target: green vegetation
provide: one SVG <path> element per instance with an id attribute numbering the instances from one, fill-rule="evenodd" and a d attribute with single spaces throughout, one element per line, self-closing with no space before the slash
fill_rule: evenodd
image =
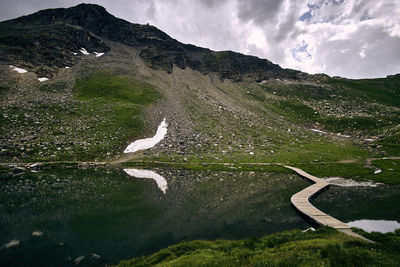
<path id="1" fill-rule="evenodd" d="M 270 100 L 266 102 L 266 108 L 285 118 L 289 121 L 294 123 L 306 125 L 318 125 L 327 131 L 335 133 L 344 133 L 353 134 L 362 133 L 366 135 L 372 135 L 380 133 L 384 127 L 393 126 L 400 123 L 400 116 L 358 117 L 338 117 L 322 115 L 309 106 L 298 100 L 291 99 L 289 100 Z"/>
<path id="2" fill-rule="evenodd" d="M 199 170 L 222 171 L 255 171 L 273 173 L 291 173 L 288 169 L 275 164 L 271 164 L 243 163 L 227 163 L 205 162 L 197 162 L 193 161 L 189 162 L 169 161 L 149 161 L 132 161 L 123 163 L 123 166 L 128 167 L 135 167 L 140 166 L 148 168 L 152 168 L 156 167 L 161 168 L 169 168 L 187 170 Z"/>
<path id="3" fill-rule="evenodd" d="M 354 162 L 332 163 L 326 163 L 296 164 L 295 166 L 300 168 L 305 171 L 319 177 L 339 177 L 348 178 L 359 181 L 366 180 L 371 180 L 376 182 L 380 182 L 388 184 L 400 184 L 399 172 L 400 160 L 391 160 L 387 159 L 385 160 L 377 160 L 372 162 L 372 166 L 370 168 L 366 167 L 366 162 L 363 160 L 358 160 Z M 379 169 L 378 168 L 382 170 L 382 172 L 375 174 L 375 169 Z"/>
<path id="4" fill-rule="evenodd" d="M 160 97 L 158 91 L 153 87 L 145 83 L 119 75 L 115 75 L 110 72 L 102 71 L 91 76 L 78 80 L 74 89 L 75 99 L 60 103 L 54 102 L 22 106 L 11 106 L 4 110 L 0 117 L 0 131 L 6 138 L 12 136 L 19 138 L 19 142 L 6 147 L 0 157 L 3 162 L 12 161 L 23 161 L 27 162 L 38 161 L 87 161 L 111 159 L 120 154 L 128 143 L 143 134 L 147 129 L 143 121 L 143 115 L 146 109 Z M 40 90 L 53 95 L 64 94 L 69 90 L 65 83 L 57 82 L 41 85 Z"/>
<path id="5" fill-rule="evenodd" d="M 383 138 L 377 142 L 377 144 L 382 146 L 385 150 L 395 156 L 400 156 L 400 132 L 397 132 L 387 137 Z"/>
<path id="6" fill-rule="evenodd" d="M 383 171 L 377 175 L 374 176 L 378 176 L 373 180 L 379 181 L 384 183 L 395 184 L 400 184 L 400 175 L 399 177 L 400 169 L 400 161 L 398 158 L 397 160 L 393 159 L 386 159 L 384 160 L 376 160 L 372 162 L 372 166 L 373 165 Z"/>
<path id="7" fill-rule="evenodd" d="M 398 86 L 400 79 L 399 74 L 385 79 L 364 79 L 358 80 L 336 79 L 332 79 L 328 80 L 328 83 L 340 86 L 344 86 L 354 91 L 354 94 L 358 94 L 365 99 L 369 101 L 376 101 L 380 103 L 400 107 L 400 101 L 399 103 L 400 94 L 400 90 Z"/>
<path id="8" fill-rule="evenodd" d="M 78 80 L 75 87 L 76 98 L 80 100 L 85 100 L 100 99 L 107 102 L 136 104 L 145 105 L 145 106 L 150 104 L 157 100 L 160 96 L 153 86 L 140 81 L 131 79 L 125 76 L 112 74 L 108 72 L 103 71 L 95 74 L 87 78 Z"/>
<path id="9" fill-rule="evenodd" d="M 254 238 L 236 241 L 195 241 L 185 242 L 163 249 L 152 255 L 121 262 L 117 265 L 121 267 L 132 266 L 325 266 L 400 266 L 400 230 L 393 234 L 370 234 L 366 236 L 381 243 L 377 244 L 370 244 L 342 234 L 331 228 L 320 228 L 314 232 L 312 231 L 302 232 L 297 230 L 279 233 L 261 238 Z"/>
<path id="10" fill-rule="evenodd" d="M 308 123 L 308 124 L 316 122 L 319 120 L 320 116 L 315 110 L 299 101 L 293 100 L 280 100 L 282 101 L 275 100 L 271 100 L 266 102 L 266 107 L 277 114 L 283 116 L 293 123 Z"/>

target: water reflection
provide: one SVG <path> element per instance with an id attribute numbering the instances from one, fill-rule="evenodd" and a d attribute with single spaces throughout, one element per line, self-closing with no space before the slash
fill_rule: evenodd
<path id="1" fill-rule="evenodd" d="M 380 185 L 383 185 L 383 183 L 378 183 L 370 181 L 357 181 L 350 179 L 338 177 L 328 177 L 322 179 L 326 181 L 326 182 L 332 185 L 334 185 L 344 187 L 355 187 L 360 186 L 365 187 L 363 186 L 370 187 L 376 187 Z"/>
<path id="2" fill-rule="evenodd" d="M 369 220 L 380 221 L 384 220 L 389 221 L 400 221 L 400 186 L 396 185 L 388 185 L 382 184 L 376 187 L 372 186 L 330 186 L 329 189 L 312 199 L 312 204 L 319 209 L 344 222 L 351 222 L 363 220 L 367 217 Z"/>
<path id="3" fill-rule="evenodd" d="M 160 175 L 153 171 L 137 169 L 130 168 L 132 169 L 124 169 L 124 171 L 129 175 L 138 178 L 143 178 L 152 179 L 155 181 L 156 181 L 158 188 L 165 194 L 168 187 L 166 179 Z"/>
<path id="4" fill-rule="evenodd" d="M 127 171 L 105 167 L 89 169 L 53 169 L 36 173 L 25 173 L 15 176 L 11 174 L 0 179 L 0 246 L 11 244 L 9 240 L 19 240 L 19 244 L 0 250 L 0 266 L 26 266 L 33 262 L 40 266 L 75 266 L 75 261 L 80 266 L 103 265 L 111 265 L 121 260 L 152 253 L 182 240 L 205 239 L 239 239 L 256 236 L 261 236 L 280 231 L 292 229 L 305 229 L 309 227 L 289 204 L 291 195 L 307 186 L 307 182 L 295 175 L 274 173 L 191 171 L 163 169 Z M 147 183 L 140 179 L 126 179 L 128 173 L 158 181 L 158 188 L 152 183 Z M 31 233 L 41 231 L 41 235 Z M 154 179 L 154 173 L 160 176 Z M 161 195 L 168 188 L 167 194 Z M 53 254 L 49 258 L 49 250 Z"/>
<path id="5" fill-rule="evenodd" d="M 364 219 L 360 220 L 357 220 L 346 223 L 352 227 L 354 227 L 359 228 L 367 232 L 380 232 L 382 233 L 393 232 L 397 229 L 400 229 L 400 223 L 396 221 L 384 220 L 373 220 Z"/>

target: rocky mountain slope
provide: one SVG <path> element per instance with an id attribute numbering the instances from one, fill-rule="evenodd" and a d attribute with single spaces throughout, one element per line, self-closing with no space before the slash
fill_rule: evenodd
<path id="1" fill-rule="evenodd" d="M 73 52 L 83 46 L 89 51 L 106 52 L 110 48 L 100 39 L 104 39 L 130 46 L 138 49 L 140 57 L 154 69 L 162 69 L 171 74 L 174 65 L 182 69 L 189 67 L 203 73 L 216 72 L 223 78 L 241 80 L 246 77 L 259 80 L 270 77 L 286 77 L 295 78 L 302 75 L 299 71 L 285 70 L 267 60 L 235 53 L 230 51 L 217 52 L 191 45 L 185 45 L 173 39 L 153 26 L 134 24 L 112 16 L 102 6 L 82 4 L 68 9 L 54 9 L 44 10 L 31 15 L 0 23 L 0 31 L 1 53 L 6 55 L 5 59 L 12 62 L 17 61 L 28 67 L 62 67 L 74 61 Z M 46 75 L 53 75 L 51 71 Z"/>
<path id="2" fill-rule="evenodd" d="M 399 149 L 400 76 L 396 75 L 383 79 L 351 80 L 320 75 L 310 75 L 294 70 L 283 69 L 267 60 L 228 51 L 219 52 L 180 43 L 153 26 L 134 24 L 114 17 L 100 6 L 83 4 L 72 8 L 44 10 L 31 15 L 0 23 L 0 97 L 1 114 L 0 121 L 1 143 L 0 158 L 2 162 L 114 161 L 166 162 L 188 168 L 208 168 L 217 164 L 220 168 L 239 169 L 247 167 L 258 168 L 266 164 L 278 162 L 295 164 L 317 175 L 340 175 L 359 179 L 368 178 L 388 182 L 399 183 L 396 173 L 400 165 L 399 159 L 371 160 L 375 158 L 400 156 Z M 122 153 L 127 144 L 138 138 L 152 136 L 164 117 L 169 126 L 166 138 L 153 149 L 128 156 Z M 26 74 L 17 72 L 10 65 L 27 70 Z M 378 176 L 373 173 L 379 169 L 384 170 Z M 49 78 L 41 82 L 37 78 Z"/>

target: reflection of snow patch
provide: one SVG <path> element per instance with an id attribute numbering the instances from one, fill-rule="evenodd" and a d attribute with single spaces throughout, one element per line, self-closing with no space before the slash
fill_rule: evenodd
<path id="1" fill-rule="evenodd" d="M 85 55 L 89 55 L 89 51 L 88 53 L 87 50 L 85 48 L 81 48 L 79 51 L 83 54 Z"/>
<path id="2" fill-rule="evenodd" d="M 44 77 L 40 78 L 37 79 L 41 82 L 49 80 L 48 78 Z"/>
<path id="3" fill-rule="evenodd" d="M 76 258 L 74 262 L 75 262 L 76 265 L 80 263 L 85 257 L 86 256 L 81 256 L 77 258 Z"/>
<path id="4" fill-rule="evenodd" d="M 90 259 L 99 259 L 100 257 L 101 256 L 95 253 L 92 253 Z"/>
<path id="5" fill-rule="evenodd" d="M 339 177 L 328 177 L 322 179 L 331 185 L 334 185 L 344 187 L 353 187 L 357 186 L 366 187 L 378 187 L 376 186 L 383 184 L 381 183 L 376 183 L 369 181 L 356 181 L 351 179 L 347 179 Z"/>
<path id="6" fill-rule="evenodd" d="M 356 220 L 351 222 L 346 223 L 352 227 L 356 227 L 362 229 L 367 232 L 380 232 L 382 233 L 393 232 L 397 229 L 400 229 L 400 223 L 396 221 L 382 220 L 373 220 L 364 219 L 360 220 Z"/>
<path id="7" fill-rule="evenodd" d="M 10 242 L 2 246 L 2 248 L 8 248 L 12 247 L 17 246 L 21 243 L 20 242 L 19 240 L 11 240 Z"/>
<path id="8" fill-rule="evenodd" d="M 326 132 L 316 129 L 312 129 L 310 130 L 318 133 L 320 133 L 325 134 Z"/>
<path id="9" fill-rule="evenodd" d="M 10 65 L 10 68 L 19 73 L 26 73 L 27 71 L 27 70 L 13 66 L 14 65 Z"/>
<path id="10" fill-rule="evenodd" d="M 156 133 L 153 137 L 149 138 L 141 139 L 137 140 L 129 145 L 128 146 L 125 150 L 124 153 L 132 153 L 137 151 L 142 150 L 148 149 L 153 147 L 162 140 L 163 140 L 167 132 L 167 125 L 165 117 L 159 126 Z"/>
<path id="11" fill-rule="evenodd" d="M 100 57 L 105 54 L 103 53 L 94 52 L 96 56 L 96 57 Z"/>
<path id="12" fill-rule="evenodd" d="M 141 178 L 152 179 L 156 181 L 157 185 L 161 191 L 165 194 L 168 187 L 167 182 L 164 177 L 152 171 L 147 170 L 131 169 L 124 169 L 124 170 L 128 175 L 133 176 L 137 178 Z"/>
<path id="13" fill-rule="evenodd" d="M 43 234 L 43 232 L 39 231 L 34 231 L 33 233 L 32 231 L 32 236 L 42 236 Z"/>

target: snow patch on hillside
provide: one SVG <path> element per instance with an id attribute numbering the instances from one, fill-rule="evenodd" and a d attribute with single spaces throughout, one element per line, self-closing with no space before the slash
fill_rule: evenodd
<path id="1" fill-rule="evenodd" d="M 325 134 L 326 132 L 316 129 L 312 129 L 310 130 L 318 133 Z"/>
<path id="2" fill-rule="evenodd" d="M 104 53 L 102 53 L 94 52 L 94 53 L 96 57 L 100 57 L 104 55 Z"/>
<path id="3" fill-rule="evenodd" d="M 156 133 L 153 137 L 149 138 L 141 139 L 137 140 L 129 145 L 127 147 L 124 152 L 125 153 L 132 153 L 137 151 L 142 150 L 148 149 L 153 147 L 162 140 L 163 140 L 167 132 L 167 125 L 165 117 L 159 126 Z"/>
<path id="4" fill-rule="evenodd" d="M 89 55 L 89 51 L 88 53 L 87 50 L 85 48 L 81 48 L 79 51 L 83 54 L 85 55 Z"/>
<path id="5" fill-rule="evenodd" d="M 19 73 L 26 73 L 27 71 L 27 70 L 13 66 L 14 65 L 10 65 L 10 68 Z"/>
<path id="6" fill-rule="evenodd" d="M 48 78 L 44 77 L 40 78 L 37 79 L 41 82 L 49 80 Z"/>

